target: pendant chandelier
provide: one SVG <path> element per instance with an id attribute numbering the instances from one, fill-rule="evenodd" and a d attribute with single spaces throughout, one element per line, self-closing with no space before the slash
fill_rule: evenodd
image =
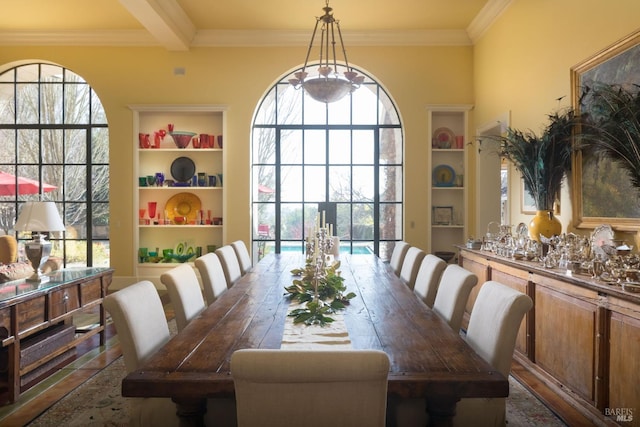
<path id="1" fill-rule="evenodd" d="M 301 88 L 306 91 L 308 95 L 319 102 L 330 103 L 340 100 L 346 95 L 358 89 L 364 80 L 364 76 L 360 76 L 349 66 L 340 28 L 339 22 L 333 17 L 332 10 L 327 0 L 326 5 L 323 9 L 324 15 L 316 18 L 316 22 L 309 46 L 304 65 L 301 71 L 295 73 L 295 78 L 289 79 L 289 83 L 297 89 Z M 317 47 L 319 51 L 319 65 L 317 75 L 310 75 L 306 71 L 315 40 L 320 24 L 320 41 Z M 336 30 L 345 65 L 338 64 L 336 52 Z M 338 67 L 344 70 L 341 74 Z"/>

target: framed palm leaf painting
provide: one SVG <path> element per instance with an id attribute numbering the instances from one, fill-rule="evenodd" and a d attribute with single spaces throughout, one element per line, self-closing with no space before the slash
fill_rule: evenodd
<path id="1" fill-rule="evenodd" d="M 587 153 L 579 152 L 574 157 L 572 184 L 573 218 L 575 226 L 582 228 L 594 228 L 604 223 L 610 224 L 615 228 L 621 230 L 636 230 L 640 224 L 640 192 L 632 186 L 627 172 L 610 159 L 591 156 Z M 589 106 L 580 103 L 584 102 L 583 92 L 595 84 L 614 84 L 637 90 L 636 85 L 640 85 L 640 31 L 637 31 L 575 66 L 571 70 L 573 106 L 579 111 Z"/>

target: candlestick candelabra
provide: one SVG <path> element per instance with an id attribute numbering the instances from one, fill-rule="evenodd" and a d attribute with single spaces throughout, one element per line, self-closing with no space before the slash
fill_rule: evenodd
<path id="1" fill-rule="evenodd" d="M 337 311 L 345 308 L 351 298 L 356 297 L 353 292 L 345 293 L 346 289 L 339 271 L 340 262 L 332 260 L 331 254 L 334 243 L 331 234 L 331 225 L 321 227 L 317 226 L 315 233 L 310 232 L 305 244 L 306 264 L 304 268 L 292 270 L 293 275 L 299 275 L 300 279 L 294 279 L 293 284 L 285 289 L 297 301 L 306 303 L 304 307 L 294 309 L 288 315 L 294 318 L 294 323 L 315 324 L 326 325 L 334 320 L 329 316 Z"/>

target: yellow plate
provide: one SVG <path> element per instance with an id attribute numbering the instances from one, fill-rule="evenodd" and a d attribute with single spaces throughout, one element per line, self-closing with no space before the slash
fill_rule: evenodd
<path id="1" fill-rule="evenodd" d="M 176 215 L 179 216 L 185 216 L 187 225 L 192 221 L 196 221 L 198 212 L 201 208 L 201 200 L 194 193 L 182 192 L 184 193 L 179 193 L 171 197 L 167 202 L 165 206 L 165 211 L 168 219 L 172 221 Z"/>

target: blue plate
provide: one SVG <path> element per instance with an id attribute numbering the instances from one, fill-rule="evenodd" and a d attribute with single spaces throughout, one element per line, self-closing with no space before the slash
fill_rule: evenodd
<path id="1" fill-rule="evenodd" d="M 456 176 L 455 172 L 451 166 L 447 165 L 437 165 L 433 170 L 432 180 L 435 187 L 450 187 L 454 186 L 455 176 Z"/>

